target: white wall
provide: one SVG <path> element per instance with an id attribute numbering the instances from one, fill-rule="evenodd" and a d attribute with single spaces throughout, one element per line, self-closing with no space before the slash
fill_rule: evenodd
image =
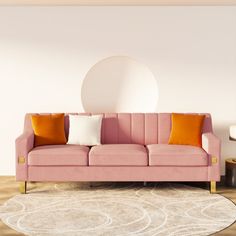
<path id="1" fill-rule="evenodd" d="M 87 71 L 98 61 L 106 57 L 116 55 L 127 55 L 147 65 L 156 77 L 159 89 L 159 98 L 157 111 L 194 112 L 212 112 L 215 131 L 223 141 L 223 158 L 236 155 L 236 143 L 228 141 L 228 126 L 236 122 L 236 7 L 57 7 L 0 7 L 0 103 L 1 113 L 0 120 L 0 175 L 14 175 L 14 139 L 22 132 L 24 112 L 58 112 L 83 111 L 80 90 L 83 79 Z M 225 169 L 222 165 L 222 175 Z"/>

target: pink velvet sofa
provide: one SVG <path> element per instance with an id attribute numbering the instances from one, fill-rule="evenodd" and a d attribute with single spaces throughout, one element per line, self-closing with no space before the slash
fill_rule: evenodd
<path id="1" fill-rule="evenodd" d="M 202 132 L 202 147 L 189 146 L 185 145 L 169 145 L 168 141 L 171 129 L 171 113 L 107 113 L 103 115 L 101 139 L 102 139 L 102 145 L 90 147 L 75 145 L 53 145 L 34 147 L 34 135 L 31 124 L 30 118 L 31 114 L 26 114 L 23 134 L 16 139 L 16 180 L 20 182 L 20 191 L 25 194 L 27 181 L 137 181 L 141 181 L 145 182 L 152 181 L 206 181 L 210 183 L 210 188 L 211 192 L 216 192 L 216 182 L 220 180 L 220 157 L 221 141 L 213 134 L 212 127 L 212 123 L 210 114 L 206 114 Z M 68 115 L 65 115 L 65 131 L 68 136 L 69 121 Z M 82 113 L 86 115 L 90 114 Z"/>

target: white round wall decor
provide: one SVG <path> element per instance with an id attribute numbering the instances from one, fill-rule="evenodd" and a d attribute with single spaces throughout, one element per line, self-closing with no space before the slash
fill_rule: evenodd
<path id="1" fill-rule="evenodd" d="M 82 102 L 85 112 L 155 112 L 158 99 L 158 90 L 157 81 L 152 73 L 147 66 L 127 56 L 113 56 L 100 61 L 93 66 L 88 72 L 83 82 L 81 94 Z"/>

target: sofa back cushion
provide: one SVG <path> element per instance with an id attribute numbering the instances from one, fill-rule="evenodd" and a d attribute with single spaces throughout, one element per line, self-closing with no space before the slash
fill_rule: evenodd
<path id="1" fill-rule="evenodd" d="M 171 130 L 171 113 L 103 113 L 102 129 L 101 134 L 101 140 L 102 144 L 141 144 L 143 145 L 160 143 L 163 144 L 167 144 L 168 142 Z M 205 114 L 205 118 L 203 128 L 203 133 L 212 131 L 212 127 L 211 118 L 210 114 Z M 25 131 L 32 130 L 31 122 L 30 120 L 31 114 L 26 114 L 25 119 Z M 65 131 L 68 138 L 69 122 L 69 118 L 68 114 L 65 114 Z M 91 113 L 83 113 L 79 113 L 81 115 L 91 115 Z M 78 114 L 78 113 L 69 113 L 72 114 Z M 92 113 L 94 115 L 99 113 Z"/>

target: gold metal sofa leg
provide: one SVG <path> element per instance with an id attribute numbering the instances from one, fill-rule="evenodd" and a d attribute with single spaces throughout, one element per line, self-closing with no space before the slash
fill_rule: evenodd
<path id="1" fill-rule="evenodd" d="M 216 181 L 210 181 L 210 193 L 216 193 Z"/>
<path id="2" fill-rule="evenodd" d="M 25 180 L 24 182 L 20 182 L 19 185 L 19 187 L 20 193 L 25 194 L 26 194 L 27 188 L 27 183 Z"/>

